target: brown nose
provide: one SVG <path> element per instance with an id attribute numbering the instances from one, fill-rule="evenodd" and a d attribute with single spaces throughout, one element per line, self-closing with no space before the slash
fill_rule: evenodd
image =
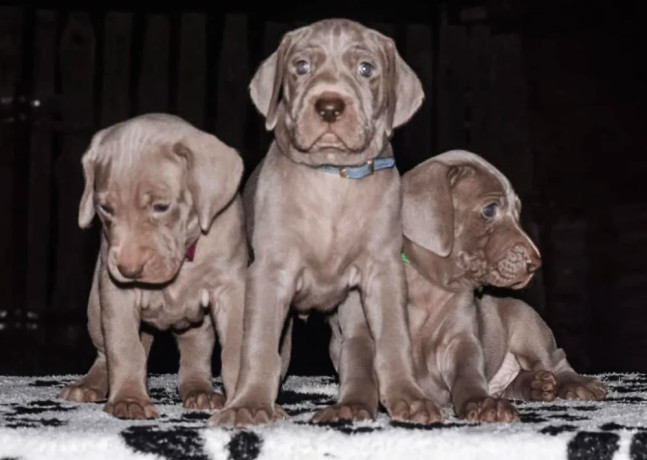
<path id="1" fill-rule="evenodd" d="M 143 270 L 143 264 L 132 264 L 121 263 L 117 265 L 117 267 L 120 273 L 125 277 L 131 279 L 137 279 L 141 277 Z"/>
<path id="2" fill-rule="evenodd" d="M 526 265 L 527 272 L 528 274 L 532 274 L 538 270 L 541 266 L 541 260 L 540 258 L 535 256 L 531 256 Z"/>
<path id="3" fill-rule="evenodd" d="M 315 109 L 322 119 L 329 123 L 335 123 L 344 111 L 345 107 L 345 103 L 341 98 L 334 96 L 330 96 L 328 97 L 320 97 L 315 103 Z"/>

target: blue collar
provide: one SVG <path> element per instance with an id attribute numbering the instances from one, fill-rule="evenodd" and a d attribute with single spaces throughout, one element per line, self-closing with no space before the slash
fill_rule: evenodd
<path id="1" fill-rule="evenodd" d="M 361 179 L 378 170 L 392 168 L 395 166 L 395 160 L 392 156 L 386 158 L 380 158 L 372 159 L 360 165 L 339 166 L 333 165 L 327 165 L 311 166 L 312 168 L 330 173 L 339 174 L 342 178 Z"/>

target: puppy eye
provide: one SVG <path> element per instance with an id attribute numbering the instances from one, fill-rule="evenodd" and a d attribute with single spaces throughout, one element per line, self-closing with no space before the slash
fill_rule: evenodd
<path id="1" fill-rule="evenodd" d="M 166 212 L 169 208 L 169 204 L 164 204 L 158 203 L 153 205 L 153 210 L 156 212 L 161 213 Z"/>
<path id="2" fill-rule="evenodd" d="M 496 216 L 498 205 L 495 203 L 491 203 L 482 208 L 482 215 L 487 218 L 492 218 Z"/>
<path id="3" fill-rule="evenodd" d="M 295 64 L 295 69 L 297 74 L 302 75 L 304 75 L 310 72 L 310 63 L 305 60 L 298 60 Z"/>
<path id="4" fill-rule="evenodd" d="M 114 211 L 112 207 L 106 204 L 103 204 L 99 205 L 100 210 L 105 214 L 110 215 L 111 215 L 115 212 Z"/>
<path id="5" fill-rule="evenodd" d="M 374 66 L 371 64 L 367 62 L 360 62 L 358 66 L 358 71 L 359 75 L 363 77 L 368 78 L 372 76 L 374 70 Z"/>

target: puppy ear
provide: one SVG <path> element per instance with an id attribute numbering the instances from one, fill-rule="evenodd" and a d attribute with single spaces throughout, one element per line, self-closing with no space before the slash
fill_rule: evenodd
<path id="1" fill-rule="evenodd" d="M 96 155 L 97 151 L 105 133 L 105 130 L 101 130 L 94 135 L 87 150 L 82 157 L 81 162 L 83 168 L 84 182 L 85 182 L 84 189 L 79 205 L 78 224 L 80 228 L 87 228 L 91 223 L 95 215 L 94 191 Z"/>
<path id="2" fill-rule="evenodd" d="M 207 232 L 213 219 L 233 198 L 238 190 L 244 167 L 242 159 L 236 150 L 226 145 L 216 137 L 203 131 L 197 130 L 173 146 L 174 152 L 186 160 L 187 167 L 188 187 L 193 199 L 194 205 L 202 231 Z"/>
<path id="3" fill-rule="evenodd" d="M 437 161 L 427 160 L 402 176 L 403 203 L 402 214 L 404 236 L 415 243 L 442 257 L 448 256 L 452 252 L 454 237 L 454 211 L 451 193 L 450 173 L 451 167 Z"/>
<path id="4" fill-rule="evenodd" d="M 273 130 L 277 122 L 278 108 L 284 76 L 285 62 L 285 57 L 291 41 L 290 35 L 286 34 L 283 38 L 277 50 L 260 65 L 255 74 L 249 86 L 250 94 L 252 100 L 259 112 L 265 116 L 266 120 L 265 126 L 268 131 Z"/>
<path id="5" fill-rule="evenodd" d="M 415 73 L 407 63 L 400 56 L 392 39 L 383 36 L 384 45 L 387 58 L 387 65 L 385 82 L 386 114 L 386 133 L 389 137 L 392 133 L 393 129 L 407 122 L 419 108 L 424 99 L 424 93 L 421 82 Z"/>

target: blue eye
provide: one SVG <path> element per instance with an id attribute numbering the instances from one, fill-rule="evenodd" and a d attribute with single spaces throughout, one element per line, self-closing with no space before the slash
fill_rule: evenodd
<path id="1" fill-rule="evenodd" d="M 295 64 L 295 69 L 297 74 L 302 75 L 304 75 L 310 72 L 310 64 L 305 60 L 298 60 Z"/>
<path id="2" fill-rule="evenodd" d="M 496 216 L 497 210 L 498 205 L 495 203 L 490 203 L 482 209 L 482 215 L 487 218 L 492 218 Z"/>
<path id="3" fill-rule="evenodd" d="M 153 205 L 153 209 L 155 212 L 162 213 L 168 210 L 169 209 L 169 205 L 167 204 L 159 204 L 159 203 Z"/>
<path id="4" fill-rule="evenodd" d="M 358 73 L 363 77 L 367 78 L 371 77 L 373 73 L 374 67 L 373 65 L 367 62 L 360 62 L 358 66 Z"/>

